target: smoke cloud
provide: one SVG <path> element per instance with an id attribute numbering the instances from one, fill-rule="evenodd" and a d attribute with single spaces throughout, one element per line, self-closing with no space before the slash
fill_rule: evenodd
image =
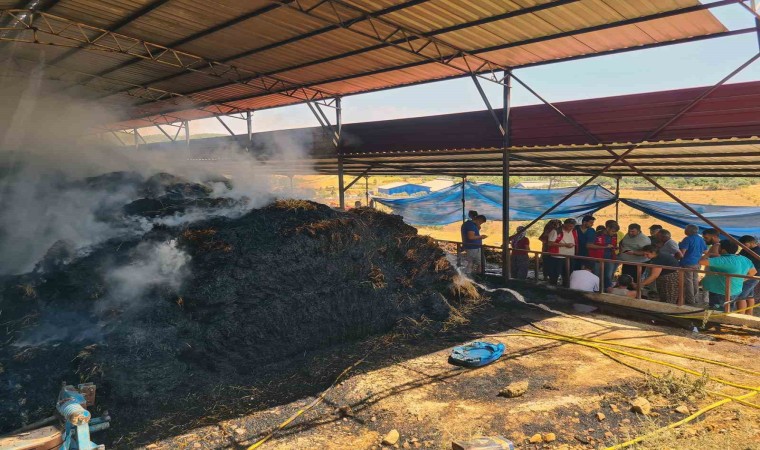
<path id="1" fill-rule="evenodd" d="M 71 95 L 74 90 L 64 88 L 60 81 L 47 79 L 44 70 L 36 70 L 30 78 L 2 77 L 0 113 L 0 275 L 22 273 L 31 270 L 54 243 L 64 241 L 70 247 L 80 250 L 115 237 L 145 233 L 157 223 L 174 226 L 208 217 L 209 211 L 190 208 L 171 216 L 152 219 L 128 217 L 123 214 L 123 206 L 146 195 L 140 188 L 147 179 L 159 173 L 169 173 L 191 182 L 203 183 L 211 188 L 210 196 L 237 200 L 234 205 L 217 208 L 212 214 L 234 216 L 264 205 L 276 197 L 272 164 L 278 161 L 279 173 L 289 174 L 281 169 L 285 161 L 297 162 L 305 157 L 312 145 L 310 136 L 272 138 L 263 151 L 249 152 L 235 143 L 227 141 L 212 148 L 186 148 L 182 145 L 167 145 L 160 149 L 135 148 L 100 139 L 94 134 L 96 125 L 117 121 L 128 106 L 112 103 L 108 106 Z M 114 275 L 114 280 L 119 280 L 123 273 Z"/>

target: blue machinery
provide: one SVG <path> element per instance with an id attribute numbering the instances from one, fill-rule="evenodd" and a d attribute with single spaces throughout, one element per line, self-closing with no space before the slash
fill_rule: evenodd
<path id="1" fill-rule="evenodd" d="M 62 444 L 59 450 L 105 450 L 104 445 L 98 445 L 90 441 L 90 433 L 100 431 L 108 428 L 110 424 L 110 417 L 106 411 L 102 417 L 92 419 L 90 412 L 86 408 L 94 404 L 96 387 L 93 383 L 87 383 L 76 386 L 64 385 L 60 391 L 56 407 L 57 411 L 65 422 L 65 427 Z"/>

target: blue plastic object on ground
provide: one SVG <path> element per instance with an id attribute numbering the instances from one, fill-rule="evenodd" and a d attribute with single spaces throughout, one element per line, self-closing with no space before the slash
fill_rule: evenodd
<path id="1" fill-rule="evenodd" d="M 449 358 L 449 363 L 454 365 L 466 367 L 479 367 L 487 365 L 497 360 L 503 355 L 505 348 L 503 343 L 494 344 L 486 342 L 472 342 L 472 343 L 454 348 Z"/>

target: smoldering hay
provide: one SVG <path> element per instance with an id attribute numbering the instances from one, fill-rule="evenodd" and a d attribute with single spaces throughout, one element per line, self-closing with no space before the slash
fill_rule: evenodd
<path id="1" fill-rule="evenodd" d="M 264 160 L 251 158 L 236 147 L 207 150 L 238 162 L 222 176 L 212 167 L 169 153 L 147 153 L 79 139 L 87 128 L 108 114 L 88 103 L 62 97 L 48 84 L 35 78 L 26 85 L 0 88 L 9 100 L 2 105 L 0 189 L 0 319 L 5 335 L 0 344 L 0 433 L 50 415 L 60 383 L 96 382 L 99 387 L 98 408 L 108 409 L 114 421 L 105 441 L 115 448 L 133 448 L 137 442 L 166 431 L 163 426 L 168 419 L 176 432 L 198 422 L 213 404 L 234 408 L 271 401 L 271 375 L 294 357 L 389 331 L 407 319 L 439 328 L 455 308 L 469 301 L 473 289 L 466 289 L 436 244 L 396 217 L 365 208 L 343 213 L 306 200 L 278 200 Z M 271 155 L 284 155 L 284 160 L 298 160 L 308 143 L 272 143 Z M 300 392 L 316 381 L 305 371 Z"/>

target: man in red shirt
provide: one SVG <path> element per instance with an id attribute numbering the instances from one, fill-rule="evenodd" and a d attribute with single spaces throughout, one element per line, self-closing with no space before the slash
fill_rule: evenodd
<path id="1" fill-rule="evenodd" d="M 594 242 L 588 244 L 588 252 L 590 257 L 611 260 L 616 258 L 615 250 L 618 245 L 617 238 L 617 234 L 619 227 L 616 222 L 608 224 L 604 232 L 598 233 Z M 612 278 L 614 273 L 617 268 L 617 264 L 610 262 L 604 262 L 604 273 L 601 273 L 601 264 L 598 262 L 598 275 L 604 279 L 604 285 L 605 289 L 612 285 Z"/>

